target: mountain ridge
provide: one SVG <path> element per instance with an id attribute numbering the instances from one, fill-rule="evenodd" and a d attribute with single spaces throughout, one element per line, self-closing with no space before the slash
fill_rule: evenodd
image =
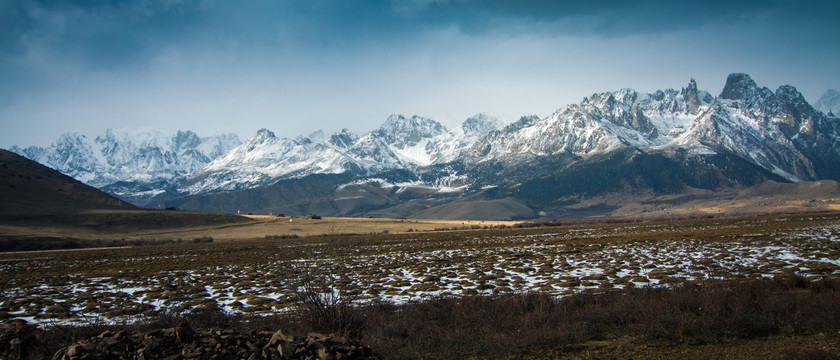
<path id="1" fill-rule="evenodd" d="M 690 189 L 720 189 L 743 188 L 767 181 L 840 180 L 840 150 L 840 120 L 811 106 L 794 86 L 784 85 L 774 91 L 758 85 L 748 74 L 736 73 L 730 75 L 717 98 L 699 87 L 693 78 L 685 87 L 642 93 L 629 88 L 592 94 L 576 104 L 565 105 L 544 118 L 533 115 L 503 126 L 498 120 L 481 113 L 464 121 L 461 127 L 451 130 L 434 120 L 418 116 L 390 115 L 379 128 L 358 136 L 345 129 L 329 136 L 319 131 L 308 137 L 280 138 L 266 128 L 195 170 L 161 178 L 156 182 L 121 182 L 120 196 L 143 203 L 170 203 L 192 209 L 234 212 L 261 195 L 260 208 L 291 207 L 295 211 L 358 216 L 393 213 L 402 216 L 435 213 L 431 208 L 467 198 L 511 210 L 515 214 L 562 213 L 571 196 L 599 196 L 612 192 L 648 192 L 653 195 L 671 194 Z M 81 174 L 97 163 L 80 155 L 76 160 Z M 185 135 L 182 144 L 191 149 L 195 137 Z M 43 157 L 45 153 L 33 151 L 33 155 Z M 189 199 L 197 197 L 206 199 L 198 202 Z M 312 188 L 307 182 L 322 184 Z"/>
<path id="2" fill-rule="evenodd" d="M 91 138 L 83 134 L 68 132 L 62 134 L 57 141 L 46 147 L 31 146 L 24 148 L 14 146 L 9 150 L 52 168 L 94 187 L 100 188 L 118 196 L 125 196 L 125 192 L 113 190 L 124 186 L 128 192 L 133 186 L 149 188 L 132 194 L 132 200 L 152 197 L 161 191 L 152 185 L 165 183 L 181 175 L 199 170 L 213 159 L 219 157 L 241 142 L 235 134 L 225 134 L 203 138 L 191 131 L 178 131 L 172 134 L 166 134 L 153 130 L 107 129 L 104 134 Z"/>

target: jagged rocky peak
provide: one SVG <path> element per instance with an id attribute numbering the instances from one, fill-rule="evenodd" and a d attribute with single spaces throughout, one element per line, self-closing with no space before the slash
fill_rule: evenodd
<path id="1" fill-rule="evenodd" d="M 438 134 L 446 130 L 440 123 L 431 119 L 415 115 L 408 118 L 403 115 L 397 115 L 391 114 L 380 128 L 390 133 L 401 133 L 419 131 L 426 134 Z"/>
<path id="2" fill-rule="evenodd" d="M 788 85 L 783 85 L 778 88 L 775 94 L 778 101 L 780 102 L 786 113 L 790 114 L 799 120 L 803 117 L 812 117 L 816 116 L 817 111 L 810 105 L 804 97 L 794 86 Z"/>
<path id="3" fill-rule="evenodd" d="M 96 172 L 104 166 L 94 154 L 93 144 L 87 136 L 73 132 L 63 132 L 54 143 L 47 147 L 30 146 L 25 148 L 14 146 L 10 148 L 11 151 L 59 171 L 76 179 L 88 183 L 94 180 Z"/>
<path id="4" fill-rule="evenodd" d="M 504 127 L 501 132 L 507 133 L 511 133 L 525 128 L 537 123 L 540 119 L 538 115 L 530 115 L 528 116 L 523 116 L 518 120 Z"/>
<path id="5" fill-rule="evenodd" d="M 789 85 L 781 85 L 777 90 L 775 94 L 779 99 L 780 101 L 788 103 L 799 104 L 807 104 L 807 102 L 800 92 L 793 86 Z"/>
<path id="6" fill-rule="evenodd" d="M 487 134 L 490 132 L 499 128 L 500 124 L 498 119 L 490 117 L 483 113 L 480 113 L 465 120 L 461 126 L 463 131 L 466 136 L 482 136 Z"/>
<path id="7" fill-rule="evenodd" d="M 178 151 L 185 149 L 193 149 L 200 145 L 201 140 L 194 132 L 190 131 L 183 131 L 179 130 L 172 138 L 172 144 L 173 150 Z"/>
<path id="8" fill-rule="evenodd" d="M 685 99 L 688 112 L 693 115 L 697 115 L 702 104 L 699 95 L 697 85 L 695 79 L 691 78 L 687 87 L 682 90 L 681 92 Z"/>
<path id="9" fill-rule="evenodd" d="M 103 149 L 103 153 L 107 154 L 109 153 L 113 153 L 119 145 L 118 139 L 114 129 L 108 128 L 103 135 L 96 136 L 95 140 Z"/>
<path id="10" fill-rule="evenodd" d="M 442 134 L 447 131 L 443 125 L 434 120 L 415 115 L 408 118 L 402 115 L 391 115 L 380 127 L 377 134 L 389 143 L 399 147 L 407 145 L 411 146 L 424 139 L 433 137 Z"/>
<path id="11" fill-rule="evenodd" d="M 355 134 L 351 133 L 348 129 L 344 128 L 338 133 L 331 135 L 329 143 L 337 147 L 342 148 L 346 148 L 352 146 L 359 138 Z"/>
<path id="12" fill-rule="evenodd" d="M 55 142 L 57 148 L 84 147 L 88 136 L 74 132 L 63 132 Z"/>
<path id="13" fill-rule="evenodd" d="M 302 145 L 307 145 L 315 143 L 310 138 L 306 137 L 300 137 L 295 140 L 294 141 L 295 144 Z"/>
<path id="14" fill-rule="evenodd" d="M 751 98 L 758 92 L 758 87 L 754 80 L 747 74 L 743 73 L 734 73 L 729 75 L 722 91 L 719 97 L 728 100 L 743 100 Z"/>
<path id="15" fill-rule="evenodd" d="M 271 131 L 267 129 L 263 128 L 259 130 L 258 130 L 254 137 L 252 137 L 250 142 L 253 143 L 260 143 L 273 138 L 276 138 L 275 134 Z"/>
<path id="16" fill-rule="evenodd" d="M 697 94 L 698 90 L 697 84 L 695 79 L 694 78 L 690 78 L 689 82 L 686 88 L 685 89 L 687 93 L 692 93 Z"/>
<path id="17" fill-rule="evenodd" d="M 588 98 L 584 98 L 580 106 L 594 106 L 600 109 L 604 112 L 610 113 L 620 109 L 624 105 L 628 105 L 628 106 L 636 101 L 638 97 L 638 93 L 634 90 L 630 89 L 623 89 L 613 92 L 595 93 Z"/>
<path id="18" fill-rule="evenodd" d="M 246 151 L 251 151 L 265 143 L 273 141 L 276 137 L 273 132 L 264 128 L 260 128 L 255 135 L 240 145 L 240 148 L 246 149 Z"/>
<path id="19" fill-rule="evenodd" d="M 646 137 L 652 139 L 658 137 L 658 131 L 643 110 L 651 105 L 642 105 L 649 99 L 647 95 L 641 94 L 631 89 L 623 89 L 618 91 L 593 94 L 590 98 L 586 98 L 581 102 L 580 107 L 585 113 L 585 118 L 599 122 L 604 120 L 616 125 L 637 131 Z M 667 92 L 659 91 L 649 97 L 655 100 L 661 101 L 673 98 L 676 93 L 673 89 Z M 573 117 L 581 118 L 581 116 L 573 115 Z"/>
<path id="20" fill-rule="evenodd" d="M 56 165 L 64 164 L 72 168 L 78 168 L 87 171 L 93 171 L 95 167 L 95 160 L 92 149 L 88 141 L 87 136 L 73 132 L 66 132 L 61 134 L 59 138 L 55 143 L 55 150 L 49 156 L 48 161 Z"/>
<path id="21" fill-rule="evenodd" d="M 778 104 L 775 94 L 768 87 L 759 87 L 752 79 L 749 75 L 741 73 L 735 73 L 729 75 L 723 90 L 718 98 L 725 100 L 737 101 L 736 106 L 748 109 L 776 112 Z"/>

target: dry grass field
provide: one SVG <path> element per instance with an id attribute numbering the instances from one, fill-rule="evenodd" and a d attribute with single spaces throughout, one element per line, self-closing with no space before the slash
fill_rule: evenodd
<path id="1" fill-rule="evenodd" d="M 317 282 L 356 305 L 382 307 L 439 302 L 443 299 L 488 299 L 533 292 L 556 299 L 596 295 L 650 289 L 690 288 L 708 283 L 788 278 L 807 283 L 836 280 L 840 275 L 840 213 L 819 213 L 790 215 L 633 222 L 521 224 L 514 223 L 369 219 L 317 219 L 252 216 L 252 222 L 162 231 L 143 230 L 129 236 L 192 237 L 212 236 L 216 242 L 67 251 L 0 253 L 0 318 L 21 318 L 48 326 L 133 323 L 165 313 L 178 313 L 203 309 L 221 311 L 229 315 L 269 317 L 290 312 L 302 300 L 299 289 L 307 281 Z M 641 351 L 635 337 L 619 339 L 599 335 L 570 341 L 576 346 L 553 347 L 550 342 L 519 346 L 505 356 L 529 358 L 520 351 L 539 351 L 539 358 L 592 354 L 614 359 L 622 351 Z M 823 342 L 837 351 L 837 336 L 826 338 L 798 330 L 794 335 L 804 341 Z M 792 287 L 766 288 L 767 293 L 803 293 Z M 753 346 L 727 340 L 709 345 L 710 354 L 717 346 Z M 378 347 L 407 346 L 404 339 L 390 338 Z M 435 350 L 417 349 L 418 353 L 433 358 Z M 413 358 L 406 352 L 394 354 L 396 358 Z M 838 323 L 834 313 L 820 315 Z M 466 229 L 457 231 L 433 231 L 444 228 Z M 463 355 L 478 350 L 461 349 Z M 663 354 L 675 349 L 665 346 Z"/>
<path id="2" fill-rule="evenodd" d="M 792 213 L 836 211 L 840 210 L 840 185 L 833 181 L 823 181 L 792 183 L 780 183 L 770 181 L 747 188 L 715 191 L 692 189 L 679 194 L 652 196 L 645 194 L 624 193 L 617 195 L 585 199 L 581 199 L 566 209 L 572 214 L 577 210 L 602 207 L 612 209 L 597 216 L 607 218 L 661 219 L 671 217 L 714 216 L 746 216 L 772 214 L 788 214 Z"/>
<path id="3" fill-rule="evenodd" d="M 73 238 L 82 242 L 96 240 L 148 240 L 152 242 L 162 242 L 170 240 L 212 237 L 216 242 L 262 239 L 276 237 L 384 233 L 399 233 L 475 227 L 479 228 L 503 225 L 512 226 L 519 222 L 504 221 L 421 220 L 413 219 L 357 218 L 344 218 L 326 217 L 319 219 L 297 216 L 242 215 L 242 216 L 181 211 L 147 210 L 89 210 L 69 215 L 42 217 L 11 221 L 0 221 L 0 239 L 7 238 L 23 239 L 32 238 Z"/>
<path id="4" fill-rule="evenodd" d="M 497 226 L 512 226 L 520 222 L 512 221 L 450 220 L 414 219 L 359 218 L 325 217 L 321 219 L 309 219 L 305 217 L 288 217 L 278 218 L 274 216 L 262 215 L 246 215 L 246 217 L 257 220 L 257 224 L 235 228 L 214 231 L 205 235 L 214 237 L 222 241 L 229 240 L 262 238 L 266 236 L 277 235 L 296 235 L 301 237 L 319 235 L 356 234 L 387 233 L 400 233 L 471 228 L 481 228 Z"/>

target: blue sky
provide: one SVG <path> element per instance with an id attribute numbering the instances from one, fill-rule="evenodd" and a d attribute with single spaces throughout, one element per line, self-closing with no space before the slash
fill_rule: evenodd
<path id="1" fill-rule="evenodd" d="M 431 117 L 452 128 L 471 115 L 482 112 L 510 121 L 527 114 L 543 116 L 593 93 L 630 87 L 644 92 L 684 86 L 694 77 L 700 88 L 718 95 L 729 72 L 747 72 L 762 86 L 794 85 L 812 102 L 828 89 L 840 87 L 840 1 L 576 1 L 440 0 L 242 1 L 196 0 L 54 1 L 0 0 L 0 147 L 50 144 L 61 132 L 74 131 L 95 136 L 110 128 L 146 127 L 164 131 L 193 130 L 203 136 L 233 131 L 245 139 L 262 127 L 288 138 L 322 129 L 329 133 L 345 128 L 359 133 L 377 128 L 391 113 Z"/>

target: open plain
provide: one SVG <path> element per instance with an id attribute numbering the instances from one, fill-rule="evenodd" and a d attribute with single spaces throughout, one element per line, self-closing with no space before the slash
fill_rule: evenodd
<path id="1" fill-rule="evenodd" d="M 199 307 L 218 307 L 230 313 L 267 314 L 285 311 L 294 303 L 301 277 L 331 278 L 358 303 L 403 303 L 446 295 L 456 296 L 537 291 L 558 296 L 615 289 L 701 281 L 769 277 L 791 272 L 807 277 L 840 277 L 840 213 L 816 214 L 637 222 L 548 224 L 536 226 L 494 224 L 462 231 L 422 231 L 423 226 L 472 226 L 468 224 L 395 222 L 390 226 L 411 226 L 412 232 L 348 234 L 337 219 L 310 220 L 296 217 L 292 222 L 269 219 L 240 234 L 244 240 L 232 240 L 238 225 L 229 225 L 215 231 L 187 232 L 176 236 L 212 236 L 227 240 L 222 242 L 96 249 L 84 251 L 49 251 L 0 254 L 0 316 L 22 318 L 38 323 L 131 322 L 165 309 L 177 311 Z M 275 221 L 318 236 L 298 237 L 271 236 Z"/>

